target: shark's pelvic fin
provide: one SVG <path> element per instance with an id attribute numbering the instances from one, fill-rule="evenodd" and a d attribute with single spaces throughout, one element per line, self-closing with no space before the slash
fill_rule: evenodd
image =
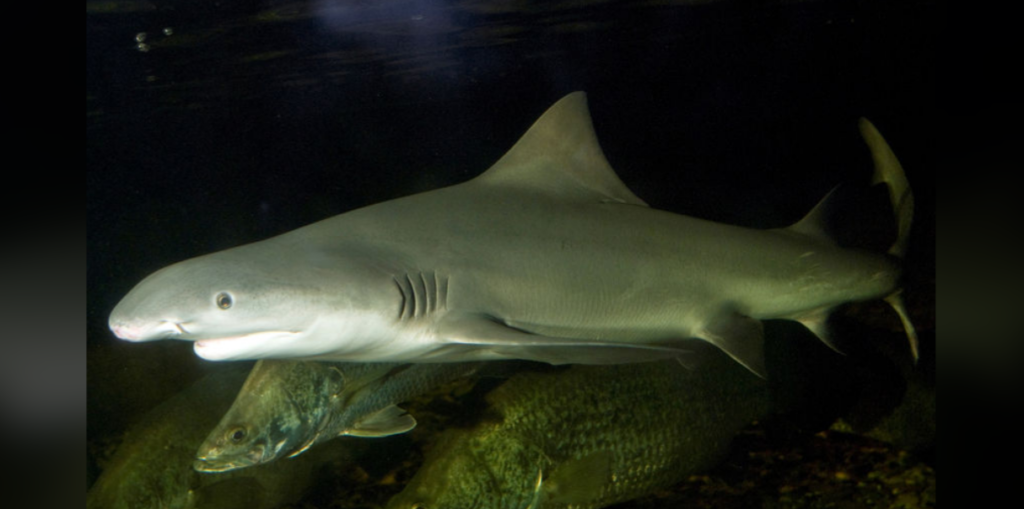
<path id="1" fill-rule="evenodd" d="M 764 356 L 764 339 L 763 324 L 758 320 L 732 311 L 719 315 L 707 323 L 703 331 L 698 332 L 698 336 L 717 346 L 735 360 L 760 377 L 767 378 Z"/>

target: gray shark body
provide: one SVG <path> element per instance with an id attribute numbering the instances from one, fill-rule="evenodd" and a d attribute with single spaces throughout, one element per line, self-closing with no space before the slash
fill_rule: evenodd
<path id="1" fill-rule="evenodd" d="M 109 324 L 119 338 L 135 341 L 172 338 L 196 341 L 195 352 L 205 359 L 299 358 L 384 362 L 442 362 L 517 358 L 555 363 L 610 364 L 683 356 L 688 341 L 709 341 L 753 371 L 764 375 L 761 319 L 798 319 L 828 343 L 824 320 L 832 308 L 847 302 L 887 297 L 901 315 L 913 342 L 913 331 L 898 299 L 900 270 L 897 256 L 842 248 L 818 231 L 817 209 L 789 229 L 757 230 L 715 223 L 650 208 L 622 184 L 606 160 L 594 134 L 584 93 L 573 93 L 553 105 L 493 167 L 469 182 L 364 207 L 263 241 L 180 262 L 160 270 L 139 283 L 113 310 Z M 911 196 L 900 166 L 880 135 L 865 121 L 861 126 L 876 161 L 876 176 L 889 185 L 900 224 L 901 246 L 909 226 Z"/>

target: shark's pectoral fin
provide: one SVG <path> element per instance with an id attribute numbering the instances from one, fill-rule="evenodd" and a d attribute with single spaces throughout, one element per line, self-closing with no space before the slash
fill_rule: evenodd
<path id="1" fill-rule="evenodd" d="M 391 405 L 370 415 L 356 423 L 354 427 L 345 431 L 345 435 L 364 437 L 384 437 L 404 433 L 414 429 L 417 423 L 413 417 L 395 405 Z"/>
<path id="2" fill-rule="evenodd" d="M 453 316 L 449 315 L 438 327 L 438 335 L 450 344 L 461 345 L 471 345 L 475 348 L 484 348 L 494 357 L 531 360 L 553 364 L 618 364 L 651 361 L 688 355 L 689 350 L 679 347 L 636 343 L 638 344 L 575 338 L 554 337 L 534 334 L 499 323 L 485 316 L 473 315 Z"/>
<path id="3" fill-rule="evenodd" d="M 764 360 L 764 340 L 763 325 L 759 320 L 733 312 L 723 313 L 707 323 L 698 336 L 713 344 L 722 350 L 735 360 L 760 377 L 767 378 Z"/>

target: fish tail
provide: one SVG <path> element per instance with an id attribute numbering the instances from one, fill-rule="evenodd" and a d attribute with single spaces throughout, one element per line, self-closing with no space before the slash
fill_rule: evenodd
<path id="1" fill-rule="evenodd" d="M 901 164 L 883 137 L 874 125 L 865 118 L 860 118 L 859 125 L 861 134 L 871 153 L 874 165 L 874 172 L 872 184 L 884 183 L 887 187 L 897 228 L 897 236 L 888 253 L 902 260 L 905 256 L 914 212 L 914 196 Z M 912 355 L 915 363 L 919 357 L 918 336 L 904 305 L 901 287 L 884 299 L 900 317 L 908 338 Z"/>
<path id="2" fill-rule="evenodd" d="M 914 209 L 914 196 L 901 164 L 885 140 L 872 123 L 865 118 L 861 118 L 859 122 L 860 131 L 871 152 L 874 165 L 874 172 L 872 184 L 885 183 L 888 189 L 891 203 L 897 226 L 897 237 L 888 252 L 899 258 L 904 258 L 913 217 Z"/>

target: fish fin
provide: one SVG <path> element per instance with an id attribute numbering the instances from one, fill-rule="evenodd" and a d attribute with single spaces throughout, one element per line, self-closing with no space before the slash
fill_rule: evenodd
<path id="1" fill-rule="evenodd" d="M 831 308 L 826 308 L 802 315 L 796 320 L 802 324 L 822 342 L 834 351 L 845 356 L 845 352 L 839 349 L 832 337 L 830 329 L 827 322 L 832 310 Z"/>
<path id="2" fill-rule="evenodd" d="M 395 405 L 391 405 L 358 421 L 352 429 L 347 430 L 342 434 L 363 437 L 381 437 L 404 433 L 413 429 L 417 423 L 413 417 Z"/>
<path id="3" fill-rule="evenodd" d="M 646 206 L 619 178 L 603 154 L 594 131 L 585 92 L 575 92 L 565 96 L 547 109 L 506 154 L 490 168 L 474 180 L 479 183 L 526 188 L 549 194 L 556 194 L 561 198 L 575 197 L 602 203 L 619 203 Z"/>
<path id="4" fill-rule="evenodd" d="M 902 297 L 902 289 L 895 292 L 884 299 L 897 313 L 901 320 L 908 338 L 909 343 L 912 356 L 915 363 L 919 360 L 919 344 L 916 329 L 912 323 L 906 310 Z"/>
<path id="5" fill-rule="evenodd" d="M 767 378 L 764 360 L 764 339 L 763 324 L 758 320 L 735 312 L 722 314 L 710 321 L 697 336 L 713 344 L 755 374 L 762 378 Z"/>
<path id="6" fill-rule="evenodd" d="M 539 509 L 543 493 L 542 489 L 544 485 L 543 480 L 543 466 L 538 469 L 537 477 L 534 483 L 533 494 L 530 503 L 526 509 Z"/>
<path id="7" fill-rule="evenodd" d="M 685 354 L 688 350 L 674 346 L 596 341 L 587 339 L 553 337 L 530 333 L 502 324 L 483 316 L 469 315 L 455 316 L 449 315 L 439 324 L 438 333 L 443 339 L 457 345 L 471 345 L 484 348 L 496 358 L 532 360 L 554 364 L 618 364 L 650 361 L 676 357 Z"/>
<path id="8" fill-rule="evenodd" d="M 579 504 L 585 506 L 587 501 L 595 500 L 599 495 L 603 487 L 609 483 L 611 476 L 612 453 L 608 450 L 601 450 L 580 458 L 566 461 L 553 470 L 549 476 L 544 480 L 543 499 L 545 503 L 557 506 L 563 506 Z"/>
<path id="9" fill-rule="evenodd" d="M 396 363 L 358 363 L 337 362 L 329 364 L 329 369 L 341 377 L 342 383 L 334 384 L 341 389 L 334 395 L 339 397 L 343 394 L 354 394 L 373 384 L 378 383 L 383 379 L 398 370 L 404 369 L 408 365 Z"/>
<path id="10" fill-rule="evenodd" d="M 837 186 L 828 193 L 816 204 L 814 208 L 795 224 L 790 225 L 787 229 L 791 231 L 816 238 L 834 244 L 833 233 L 829 227 L 832 222 L 830 218 L 835 214 L 834 210 L 836 201 L 836 191 L 840 188 Z"/>
<path id="11" fill-rule="evenodd" d="M 314 445 L 318 440 L 322 433 L 317 432 L 314 436 L 307 440 L 303 445 L 296 449 L 296 451 L 288 455 L 287 458 L 293 458 L 302 454 Z"/>
<path id="12" fill-rule="evenodd" d="M 914 211 L 914 196 L 901 164 L 884 138 L 873 124 L 865 118 L 861 118 L 859 124 L 860 132 L 871 153 L 874 166 L 873 184 L 884 183 L 887 187 L 897 228 L 897 237 L 888 253 L 901 259 L 905 257 Z M 918 361 L 919 351 L 917 334 L 903 303 L 900 289 L 885 298 L 886 302 L 897 312 L 906 332 L 914 361 Z"/>
<path id="13" fill-rule="evenodd" d="M 889 250 L 890 254 L 900 258 L 904 257 L 913 216 L 914 208 L 914 196 L 901 164 L 884 138 L 873 124 L 865 118 L 860 118 L 859 125 L 861 134 L 871 153 L 874 165 L 873 184 L 885 183 L 889 191 L 889 195 L 897 225 L 897 239 Z"/>

